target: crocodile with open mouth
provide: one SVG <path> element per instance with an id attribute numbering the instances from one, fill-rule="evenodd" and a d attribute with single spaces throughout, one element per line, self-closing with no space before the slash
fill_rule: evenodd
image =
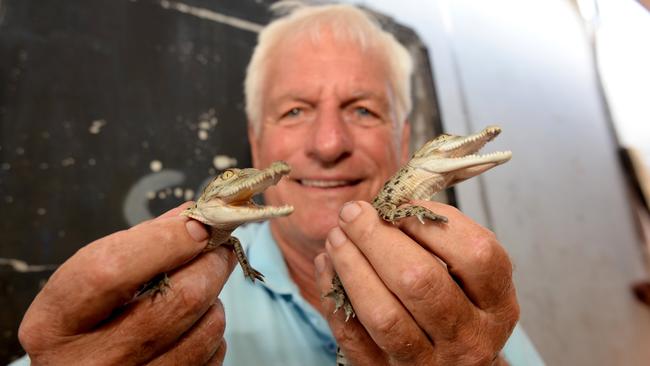
<path id="1" fill-rule="evenodd" d="M 287 163 L 280 161 L 275 161 L 268 168 L 261 170 L 251 168 L 239 169 L 235 168 L 227 169 L 213 179 L 204 189 L 201 195 L 193 206 L 183 211 L 181 215 L 187 216 L 209 226 L 210 237 L 204 251 L 212 250 L 221 245 L 232 245 L 239 263 L 243 270 L 244 275 L 252 281 L 258 280 L 263 281 L 264 276 L 250 265 L 246 255 L 239 240 L 230 234 L 241 224 L 290 215 L 293 211 L 293 207 L 288 205 L 276 207 L 272 206 L 261 206 L 254 203 L 252 197 L 278 182 L 281 178 L 290 172 L 291 168 Z M 139 297 L 148 294 L 164 293 L 170 285 L 169 279 L 166 273 L 162 273 L 143 286 L 135 296 Z"/>
<path id="2" fill-rule="evenodd" d="M 252 281 L 259 280 L 263 281 L 263 275 L 251 267 L 239 240 L 230 234 L 241 224 L 289 215 L 293 212 L 293 207 L 288 205 L 276 207 L 272 206 L 261 206 L 254 203 L 252 197 L 278 182 L 282 177 L 290 172 L 291 168 L 287 163 L 280 161 L 275 161 L 268 168 L 261 170 L 252 168 L 240 169 L 227 169 L 210 182 L 194 205 L 186 210 L 181 214 L 199 221 L 209 226 L 211 234 L 206 250 L 211 250 L 221 245 L 225 244 L 233 246 L 238 260 L 243 270 L 244 275 Z"/>
<path id="3" fill-rule="evenodd" d="M 480 174 L 496 166 L 509 161 L 512 155 L 511 151 L 495 152 L 479 156 L 478 151 L 501 132 L 501 128 L 497 126 L 489 126 L 478 133 L 466 136 L 459 136 L 447 134 L 440 135 L 426 143 L 415 153 L 409 162 L 387 181 L 372 202 L 373 207 L 377 210 L 380 217 L 386 221 L 393 223 L 397 220 L 408 217 L 416 217 L 423 225 L 426 219 L 439 222 L 446 223 L 448 218 L 437 214 L 422 206 L 407 204 L 412 200 L 430 200 L 434 194 L 455 184 Z M 334 298 L 335 304 L 335 312 L 341 308 L 345 310 L 346 321 L 355 314 L 339 276 L 335 275 L 332 282 L 332 290 L 324 296 Z M 337 351 L 337 365 L 342 366 L 349 364 L 339 347 Z"/>

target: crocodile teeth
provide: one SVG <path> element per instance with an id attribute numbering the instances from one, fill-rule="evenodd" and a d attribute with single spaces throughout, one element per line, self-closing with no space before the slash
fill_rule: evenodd
<path id="1" fill-rule="evenodd" d="M 476 159 L 483 158 L 481 159 L 498 158 L 503 158 L 508 157 L 512 155 L 511 151 L 497 151 L 499 152 L 495 152 L 484 154 L 474 154 L 463 156 L 451 158 L 452 159 L 457 160 L 472 159 Z"/>

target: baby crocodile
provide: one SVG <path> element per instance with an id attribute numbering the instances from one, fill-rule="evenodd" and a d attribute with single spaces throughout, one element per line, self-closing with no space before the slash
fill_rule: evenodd
<path id="1" fill-rule="evenodd" d="M 239 240 L 230 234 L 241 224 L 289 215 L 293 212 L 293 206 L 284 206 L 278 207 L 257 205 L 253 202 L 252 197 L 278 182 L 282 177 L 290 172 L 291 168 L 287 163 L 280 161 L 275 161 L 268 168 L 261 170 L 252 168 L 240 169 L 228 169 L 217 176 L 207 185 L 194 205 L 180 214 L 184 215 L 208 225 L 210 229 L 210 238 L 204 251 L 212 250 L 221 245 L 233 245 L 239 263 L 243 270 L 244 275 L 252 281 L 258 280 L 263 281 L 263 275 L 251 267 Z M 169 280 L 166 274 L 161 274 L 144 287 L 138 294 L 153 292 L 154 294 L 164 292 L 169 285 Z"/>
<path id="2" fill-rule="evenodd" d="M 437 214 L 422 206 L 407 204 L 412 200 L 430 200 L 432 195 L 462 181 L 478 175 L 494 167 L 510 160 L 512 153 L 508 151 L 480 155 L 476 154 L 485 144 L 495 138 L 502 130 L 497 126 L 488 126 L 479 133 L 466 136 L 458 136 L 447 134 L 440 135 L 422 146 L 413 156 L 410 161 L 385 183 L 383 187 L 374 199 L 372 204 L 381 218 L 394 224 L 396 220 L 408 217 L 417 217 L 420 222 L 425 223 L 425 219 L 445 223 L 447 218 Z M 355 315 L 354 311 L 338 275 L 335 275 L 332 282 L 332 289 L 326 296 L 335 299 L 335 312 L 341 308 L 345 309 L 346 321 Z M 339 348 L 337 352 L 337 365 L 348 365 Z"/>

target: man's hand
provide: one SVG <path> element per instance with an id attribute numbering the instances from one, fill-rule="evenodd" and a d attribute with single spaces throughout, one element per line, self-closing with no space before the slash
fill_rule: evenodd
<path id="1" fill-rule="evenodd" d="M 26 312 L 19 330 L 19 339 L 34 364 L 92 364 L 96 365 L 111 364 L 127 365 L 144 364 L 166 365 L 187 364 L 221 364 L 225 354 L 225 343 L 222 338 L 225 325 L 224 310 L 217 297 L 235 265 L 235 256 L 229 248 L 220 247 L 213 251 L 201 254 L 207 243 L 208 231 L 196 221 L 178 215 L 187 205 L 187 203 L 157 218 L 134 227 L 102 238 L 82 248 L 62 265 L 52 276 Z M 140 286 L 161 272 L 169 272 L 171 286 L 164 294 L 129 302 Z"/>
<path id="2" fill-rule="evenodd" d="M 339 226 L 331 231 L 326 242 L 327 253 L 316 258 L 317 280 L 322 294 L 330 290 L 334 267 L 339 275 L 358 317 L 345 323 L 343 311 L 328 317 L 328 321 L 339 344 L 348 360 L 355 365 L 490 365 L 499 362 L 498 355 L 518 320 L 519 310 L 512 278 L 512 266 L 507 254 L 490 231 L 473 222 L 453 207 L 434 202 L 422 201 L 416 203 L 448 217 L 450 223 L 444 224 L 428 222 L 423 225 L 415 218 L 402 219 L 395 225 L 383 222 L 369 203 L 359 201 L 345 205 L 340 214 Z M 331 314 L 334 307 L 332 300 L 324 300 L 324 307 Z"/>

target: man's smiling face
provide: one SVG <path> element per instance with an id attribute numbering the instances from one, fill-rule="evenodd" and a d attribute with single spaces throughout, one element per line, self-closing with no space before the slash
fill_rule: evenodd
<path id="1" fill-rule="evenodd" d="M 320 41 L 317 46 L 307 39 L 297 42 L 286 42 L 272 52 L 273 58 L 268 64 L 263 89 L 262 119 L 259 134 L 249 131 L 255 168 L 262 168 L 277 160 L 284 160 L 292 166 L 292 172 L 275 187 L 269 188 L 265 193 L 266 203 L 272 205 L 289 204 L 296 209 L 289 217 L 273 220 L 274 233 L 280 232 L 286 241 L 322 243 L 330 229 L 336 225 L 339 210 L 345 202 L 353 200 L 371 200 L 385 182 L 408 157 L 408 124 L 400 131 L 396 131 L 394 96 L 389 81 L 388 66 L 379 53 L 372 50 L 363 51 L 354 45 L 333 41 L 328 32 L 322 32 Z"/>

